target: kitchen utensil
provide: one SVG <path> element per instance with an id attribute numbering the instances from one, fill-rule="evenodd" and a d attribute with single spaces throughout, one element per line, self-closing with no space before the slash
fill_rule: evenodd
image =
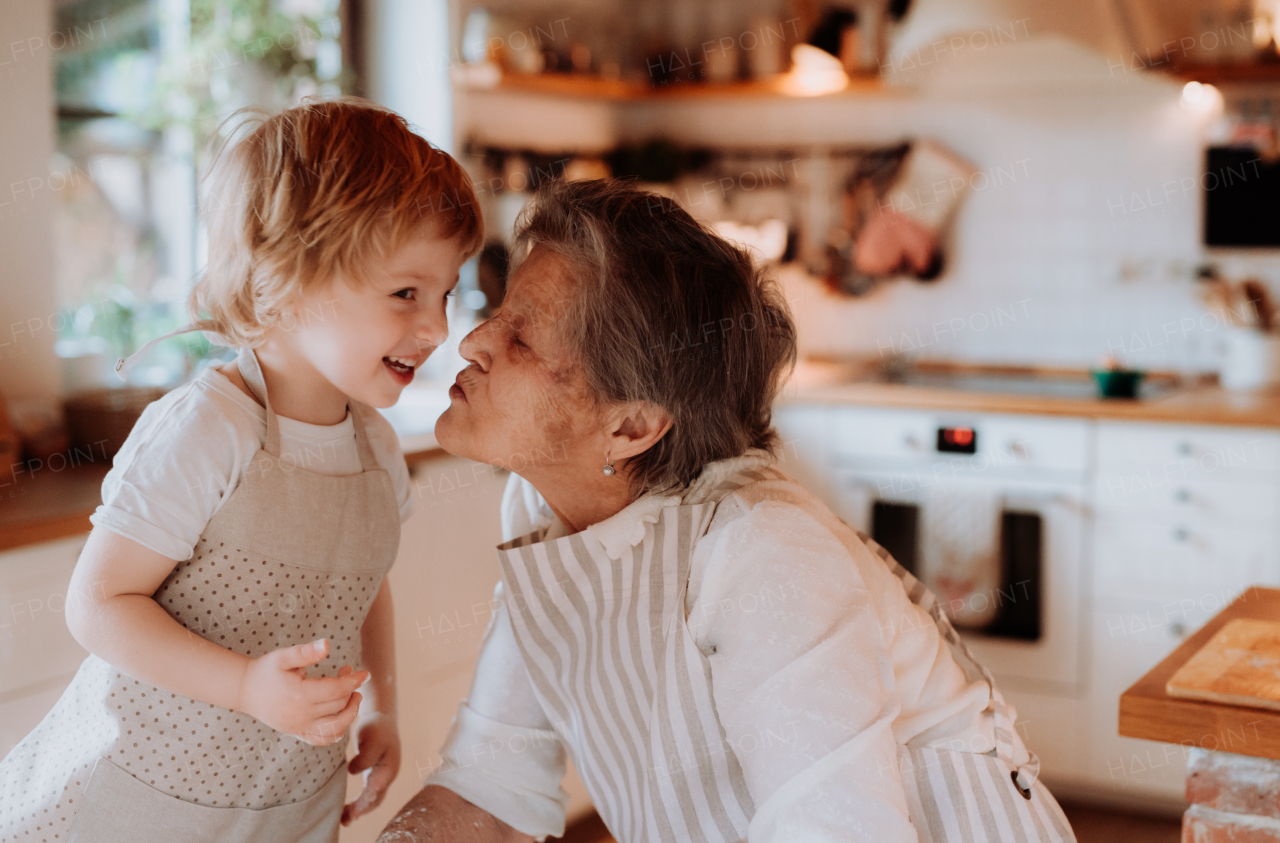
<path id="1" fill-rule="evenodd" d="M 930 140 L 918 140 L 913 143 L 903 162 L 896 182 L 880 200 L 880 207 L 898 212 L 916 221 L 926 228 L 936 233 L 943 227 L 969 190 L 971 181 L 977 172 L 975 167 L 943 146 Z"/>
<path id="2" fill-rule="evenodd" d="M 1256 316 L 1256 323 L 1258 328 L 1265 332 L 1270 332 L 1274 323 L 1274 306 L 1268 288 L 1260 281 L 1256 279 L 1247 279 L 1241 283 L 1241 291 L 1245 299 L 1251 306 L 1249 310 L 1251 315 Z"/>
<path id="3" fill-rule="evenodd" d="M 1112 369 L 1093 369 L 1091 374 L 1097 386 L 1099 395 L 1105 398 L 1137 398 L 1140 384 L 1146 373 L 1140 370 Z"/>
<path id="4" fill-rule="evenodd" d="M 1207 274 L 1203 274 L 1200 281 L 1199 296 L 1208 308 L 1214 311 L 1226 325 L 1247 325 L 1248 310 L 1244 305 L 1239 287 L 1218 275 L 1211 269 Z"/>
<path id="5" fill-rule="evenodd" d="M 1168 680 L 1165 690 L 1170 696 L 1218 703 L 1280 710 L 1280 622 L 1249 619 L 1235 619 L 1227 623 Z"/>

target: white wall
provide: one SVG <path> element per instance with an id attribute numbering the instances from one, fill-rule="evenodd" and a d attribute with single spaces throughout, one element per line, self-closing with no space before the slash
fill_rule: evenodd
<path id="1" fill-rule="evenodd" d="M 53 206 L 49 176 L 54 143 L 54 109 L 50 34 L 53 27 L 50 0 L 0 0 L 0 237 L 0 392 L 7 398 L 51 397 L 60 391 L 60 370 L 54 352 L 53 316 L 56 311 L 53 281 L 52 222 Z"/>
<path id="2" fill-rule="evenodd" d="M 1216 367 L 1214 329 L 1221 324 L 1197 299 L 1193 271 L 1205 255 L 1200 243 L 1200 126 L 1179 104 L 1180 85 L 1152 76 L 1114 77 L 1103 57 L 1057 39 L 1039 39 L 957 58 L 923 81 L 908 97 L 887 97 L 817 109 L 805 102 L 786 102 L 762 127 L 744 112 L 690 106 L 670 116 L 669 129 L 693 143 L 717 137 L 744 142 L 794 132 L 816 143 L 882 143 L 913 136 L 933 138 L 967 158 L 980 172 L 956 219 L 947 253 L 948 269 L 939 281 L 927 285 L 904 279 L 885 285 L 864 300 L 837 299 L 794 277 L 788 287 L 802 327 L 802 341 L 810 352 L 878 355 L 891 352 L 988 362 L 1092 365 L 1109 353 L 1135 365 L 1197 370 Z"/>
<path id="3" fill-rule="evenodd" d="M 371 0 L 365 6 L 365 52 L 368 90 L 363 95 L 398 112 L 415 125 L 428 140 L 447 151 L 453 150 L 452 121 L 452 104 L 448 75 L 448 68 L 457 62 L 457 57 L 450 54 L 448 3 L 444 0 Z"/>

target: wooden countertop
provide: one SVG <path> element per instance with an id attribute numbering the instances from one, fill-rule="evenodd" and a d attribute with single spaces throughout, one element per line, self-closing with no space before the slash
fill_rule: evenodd
<path id="1" fill-rule="evenodd" d="M 99 504 L 101 485 L 110 465 L 106 460 L 56 470 L 45 468 L 29 474 L 9 470 L 0 473 L 0 551 L 84 533 L 91 529 L 89 517 Z M 431 434 L 401 437 L 400 443 L 409 468 L 444 453 Z"/>
<path id="2" fill-rule="evenodd" d="M 868 363 L 810 360 L 801 362 L 781 395 L 782 402 L 888 407 L 952 411 L 1042 415 L 1195 424 L 1271 427 L 1280 428 L 1280 388 L 1233 392 L 1201 382 L 1186 386 L 1168 384 L 1153 398 L 1127 399 L 1105 399 L 1094 397 L 1060 397 L 890 383 L 879 380 Z M 1015 367 L 974 367 L 935 365 L 927 370 L 977 376 L 1001 372 L 1028 377 L 1040 372 L 1049 377 L 1089 377 L 1086 370 Z M 1172 376 L 1160 374 L 1156 376 L 1167 380 Z"/>
<path id="3" fill-rule="evenodd" d="M 1280 760 L 1280 711 L 1169 697 L 1164 689 L 1169 678 L 1227 622 L 1237 618 L 1280 620 L 1280 589 L 1256 587 L 1247 590 L 1120 696 L 1119 705 L 1119 735 Z"/>

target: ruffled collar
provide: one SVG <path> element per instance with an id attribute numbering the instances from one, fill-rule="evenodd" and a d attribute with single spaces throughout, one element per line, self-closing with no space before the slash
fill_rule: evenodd
<path id="1" fill-rule="evenodd" d="M 767 467 L 774 459 L 764 450 L 752 449 L 742 456 L 709 463 L 694 482 L 683 494 L 665 495 L 651 493 L 644 495 L 613 516 L 586 528 L 601 544 L 610 558 L 621 559 L 624 553 L 644 540 L 647 525 L 658 521 L 662 509 L 669 506 L 705 503 L 724 495 L 720 488 L 725 480 L 745 470 Z M 554 524 L 547 535 L 555 534 L 558 524 Z"/>

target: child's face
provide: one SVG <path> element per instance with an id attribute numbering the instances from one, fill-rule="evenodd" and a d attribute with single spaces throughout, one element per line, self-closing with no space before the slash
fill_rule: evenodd
<path id="1" fill-rule="evenodd" d="M 406 242 L 385 261 L 365 269 L 366 283 L 347 283 L 341 280 L 316 286 L 305 295 L 293 318 L 296 326 L 292 344 L 322 376 L 349 397 L 376 407 L 388 407 L 396 403 L 403 388 L 413 380 L 414 372 L 447 337 L 446 303 L 458 281 L 460 268 L 465 259 L 458 242 L 424 235 Z"/>

